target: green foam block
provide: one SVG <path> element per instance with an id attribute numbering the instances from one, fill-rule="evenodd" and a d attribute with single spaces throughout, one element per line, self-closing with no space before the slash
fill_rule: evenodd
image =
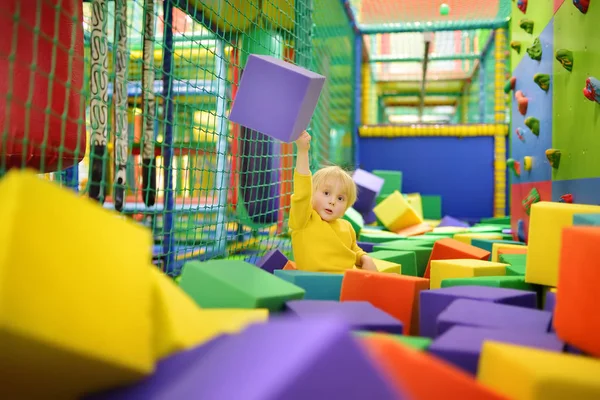
<path id="1" fill-rule="evenodd" d="M 354 331 L 353 334 L 358 337 L 367 337 L 375 335 L 383 335 L 403 344 L 416 350 L 424 351 L 428 349 L 432 341 L 432 338 L 413 336 L 409 336 L 393 334 L 373 332 L 369 331 Z"/>
<path id="2" fill-rule="evenodd" d="M 402 251 L 410 251 L 415 253 L 417 265 L 417 274 L 418 278 L 423 276 L 432 251 L 432 247 L 426 247 L 421 243 L 413 241 L 403 240 L 396 241 L 383 243 L 374 246 L 373 251 L 389 250 Z"/>
<path id="3" fill-rule="evenodd" d="M 510 216 L 506 216 L 504 217 L 498 217 L 482 218 L 479 223 L 479 224 L 484 225 L 504 225 L 510 227 Z"/>
<path id="4" fill-rule="evenodd" d="M 364 226 L 364 220 L 361 214 L 353 208 L 351 207 L 346 210 L 343 219 L 348 220 L 352 226 L 356 233 L 357 238 L 360 234 L 360 233 Z"/>
<path id="5" fill-rule="evenodd" d="M 483 277 L 460 278 L 443 279 L 441 283 L 441 288 L 457 286 L 481 286 L 505 288 L 524 290 L 535 291 L 535 287 L 524 280 L 524 276 L 481 276 Z"/>
<path id="6" fill-rule="evenodd" d="M 473 238 L 471 242 L 472 247 L 473 246 L 478 247 L 487 251 L 492 252 L 492 247 L 494 243 L 510 244 L 519 245 L 525 245 L 524 243 L 516 241 L 508 240 L 499 240 L 481 239 Z"/>
<path id="7" fill-rule="evenodd" d="M 388 170 L 373 170 L 372 173 L 380 178 L 384 179 L 384 183 L 380 191 L 380 196 L 382 195 L 386 196 L 396 191 L 402 192 L 402 172 L 398 171 Z"/>
<path id="8" fill-rule="evenodd" d="M 343 277 L 343 274 L 333 273 L 324 273 L 293 270 L 275 270 L 274 275 L 305 290 L 304 300 L 328 300 L 339 301 Z"/>
<path id="9" fill-rule="evenodd" d="M 438 220 L 442 219 L 442 210 L 441 212 L 442 204 L 442 200 L 440 196 L 428 195 L 421 195 L 422 206 L 423 210 L 423 218 L 425 219 Z"/>
<path id="10" fill-rule="evenodd" d="M 520 275 L 525 276 L 526 266 L 527 254 L 501 254 L 499 257 L 500 262 L 505 263 L 510 265 L 506 269 L 506 276 L 511 276 Z"/>
<path id="11" fill-rule="evenodd" d="M 476 225 L 469 228 L 467 232 L 474 233 L 501 233 L 503 229 L 504 229 L 508 228 L 503 225 L 486 224 L 482 224 L 480 225 Z"/>
<path id="12" fill-rule="evenodd" d="M 390 232 L 383 231 L 375 233 L 361 231 L 358 241 L 362 242 L 377 243 L 383 243 L 392 241 L 396 241 L 404 238 L 404 236 L 400 235 Z"/>
<path id="13" fill-rule="evenodd" d="M 369 256 L 376 259 L 387 261 L 397 264 L 401 264 L 401 275 L 417 276 L 417 265 L 415 252 L 411 251 L 403 251 L 383 250 L 371 252 Z"/>
<path id="14" fill-rule="evenodd" d="M 270 311 L 281 311 L 286 301 L 304 298 L 305 290 L 255 266 L 246 262 L 237 260 L 211 260 L 206 262 L 190 261 L 185 263 L 182 270 L 180 286 L 200 307 L 209 308 L 266 308 Z"/>

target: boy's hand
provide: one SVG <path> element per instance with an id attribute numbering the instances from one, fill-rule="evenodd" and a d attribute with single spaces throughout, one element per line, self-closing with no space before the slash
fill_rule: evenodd
<path id="1" fill-rule="evenodd" d="M 379 272 L 372 258 L 364 254 L 361 258 L 361 269 L 375 272 Z"/>
<path id="2" fill-rule="evenodd" d="M 299 151 L 308 151 L 310 148 L 311 137 L 306 130 L 301 135 L 295 142 Z"/>

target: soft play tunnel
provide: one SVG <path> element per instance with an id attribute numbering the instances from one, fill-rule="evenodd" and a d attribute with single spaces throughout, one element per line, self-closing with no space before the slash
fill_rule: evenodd
<path id="1" fill-rule="evenodd" d="M 80 0 L 70 0 L 64 1 L 52 0 L 37 2 L 35 6 L 25 6 L 22 0 L 3 0 L 3 8 L 8 11 L 3 17 L 0 40 L 0 92 L 7 94 L 0 97 L 0 169 L 30 167 L 46 172 L 61 170 L 79 162 L 83 158 L 86 146 L 85 125 L 85 99 L 82 93 L 84 74 L 82 4 Z M 39 27 L 38 33 L 33 27 Z"/>

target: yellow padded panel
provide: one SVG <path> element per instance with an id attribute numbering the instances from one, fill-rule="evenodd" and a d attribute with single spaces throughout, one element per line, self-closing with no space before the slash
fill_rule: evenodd
<path id="1" fill-rule="evenodd" d="M 161 359 L 180 351 L 188 349 L 201 344 L 223 333 L 235 333 L 252 323 L 268 321 L 268 310 L 264 309 L 202 309 L 177 285 L 169 278 L 154 267 L 153 275 L 155 284 L 155 298 L 153 310 L 153 317 L 155 329 L 154 341 L 156 358 Z"/>
<path id="2" fill-rule="evenodd" d="M 573 214 L 600 213 L 600 206 L 568 203 L 548 202 L 539 202 L 532 205 L 530 216 L 525 282 L 555 287 L 557 286 L 559 262 L 559 255 L 561 244 L 561 233 L 563 228 L 572 226 Z"/>
<path id="3" fill-rule="evenodd" d="M 498 254 L 500 250 L 516 248 L 521 249 L 527 249 L 527 246 L 514 244 L 497 243 L 493 243 L 492 248 L 491 261 L 498 262 L 499 258 Z"/>
<path id="4" fill-rule="evenodd" d="M 56 183 L 39 178 L 32 170 L 10 171 L 0 182 L 0 262 L 0 369 L 2 373 L 1 398 L 77 398 L 83 393 L 134 382 L 153 372 L 155 359 L 153 354 L 151 309 L 152 303 L 152 281 L 150 268 L 152 236 L 148 229 L 130 220 L 123 220 L 90 199 L 60 187 Z"/>
<path id="5" fill-rule="evenodd" d="M 430 274 L 430 289 L 434 289 L 441 288 L 441 283 L 444 279 L 457 278 L 462 278 L 486 276 L 504 276 L 506 272 L 506 268 L 507 264 L 475 259 L 452 259 L 448 260 L 432 260 Z"/>
<path id="6" fill-rule="evenodd" d="M 454 239 L 470 245 L 472 243 L 472 239 L 498 240 L 502 240 L 502 235 L 494 233 L 458 233 L 453 236 Z"/>
<path id="7" fill-rule="evenodd" d="M 388 273 L 395 273 L 400 274 L 401 272 L 401 264 L 393 263 L 385 260 L 381 260 L 373 258 L 373 260 L 379 272 Z"/>
<path id="8" fill-rule="evenodd" d="M 418 193 L 412 193 L 406 195 L 408 204 L 412 207 L 420 218 L 423 218 L 422 199 L 420 194 Z"/>
<path id="9" fill-rule="evenodd" d="M 422 219 L 402 195 L 399 191 L 395 191 L 376 206 L 373 210 L 377 217 L 389 231 L 395 232 L 401 229 L 424 222 Z"/>
<path id="10" fill-rule="evenodd" d="M 477 377 L 478 381 L 511 399 L 528 400 L 563 400 L 567 399 L 588 400 L 596 400 L 600 398 L 600 360 L 589 357 L 548 351 L 539 349 L 491 341 L 484 341 L 482 348 Z"/>

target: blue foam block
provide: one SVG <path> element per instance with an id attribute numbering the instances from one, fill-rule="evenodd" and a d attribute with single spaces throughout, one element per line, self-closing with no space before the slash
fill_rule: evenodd
<path id="1" fill-rule="evenodd" d="M 310 300 L 332 300 L 339 301 L 343 276 L 343 274 L 327 273 L 312 272 L 296 270 L 275 270 L 274 275 L 304 289 L 306 293 L 303 299 Z"/>

